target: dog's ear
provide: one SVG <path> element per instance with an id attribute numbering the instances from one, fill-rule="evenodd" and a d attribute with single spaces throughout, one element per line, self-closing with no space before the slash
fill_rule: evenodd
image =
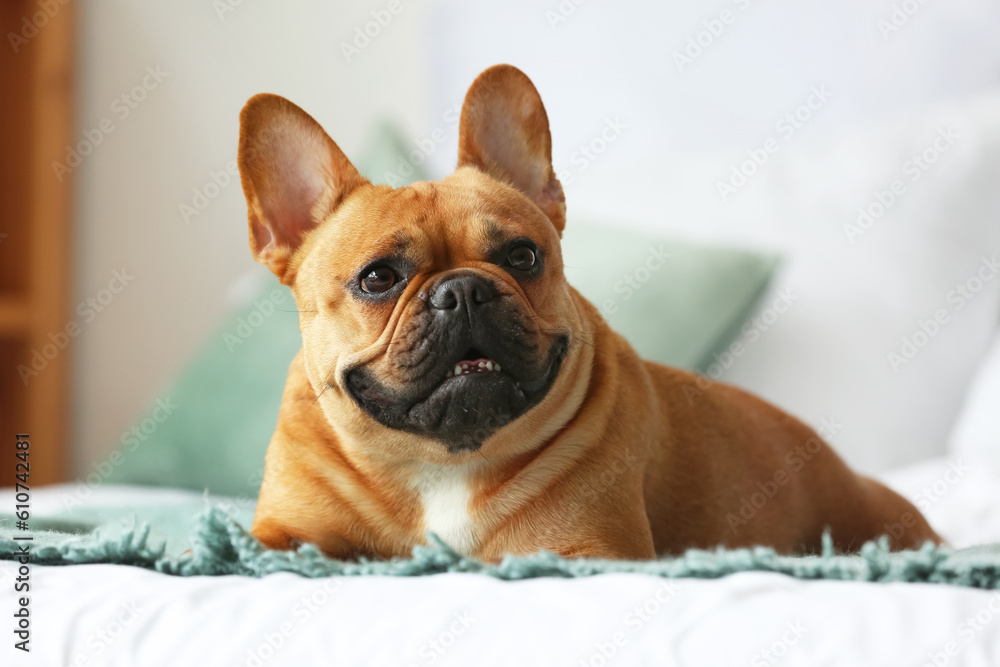
<path id="1" fill-rule="evenodd" d="M 458 166 L 473 166 L 496 178 L 512 185 L 527 195 L 551 221 L 561 236 L 565 223 L 565 197 L 551 165 L 551 136 L 546 112 L 539 94 L 530 80 L 522 71 L 510 65 L 496 65 L 482 72 L 471 85 L 464 102 L 461 114 Z"/>
<path id="2" fill-rule="evenodd" d="M 335 143 L 312 117 L 285 98 L 270 94 L 260 94 L 251 98 L 241 111 L 238 162 L 242 185 L 248 206 L 250 248 L 256 261 L 267 266 L 287 285 L 294 281 L 294 275 L 289 270 L 289 261 L 299 246 L 304 235 L 329 216 L 351 191 L 366 182 Z"/>

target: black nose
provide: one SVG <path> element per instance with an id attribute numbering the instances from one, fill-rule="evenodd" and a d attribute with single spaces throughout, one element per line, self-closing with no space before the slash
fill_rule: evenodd
<path id="1" fill-rule="evenodd" d="M 470 309 L 480 306 L 492 300 L 494 296 L 493 286 L 484 278 L 473 275 L 464 275 L 441 281 L 434 289 L 429 300 L 430 305 L 433 309 L 442 310 L 448 310 L 457 309 L 463 306 Z"/>

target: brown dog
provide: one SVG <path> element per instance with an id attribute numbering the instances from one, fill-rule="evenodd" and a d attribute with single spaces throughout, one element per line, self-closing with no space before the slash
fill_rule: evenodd
<path id="1" fill-rule="evenodd" d="M 311 116 L 280 96 L 255 95 L 242 110 L 239 165 L 248 208 L 252 254 L 291 287 L 299 309 L 303 348 L 292 363 L 275 434 L 269 448 L 253 533 L 269 547 L 288 548 L 299 541 L 310 542 L 337 558 L 405 556 L 432 531 L 462 553 L 484 559 L 546 550 L 564 555 L 643 559 L 696 547 L 767 544 L 785 552 L 817 550 L 825 527 L 845 551 L 887 532 L 895 549 L 940 540 L 912 504 L 873 480 L 855 475 L 809 427 L 767 403 L 734 387 L 716 384 L 704 392 L 694 375 L 643 360 L 564 279 L 560 243 L 565 220 L 564 194 L 551 166 L 551 142 L 546 111 L 532 82 L 514 66 L 488 68 L 472 83 L 461 113 L 458 168 L 447 179 L 394 189 L 366 181 Z"/>

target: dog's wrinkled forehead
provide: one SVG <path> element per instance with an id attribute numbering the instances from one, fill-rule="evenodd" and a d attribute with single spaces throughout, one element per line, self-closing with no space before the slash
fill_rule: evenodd
<path id="1" fill-rule="evenodd" d="M 557 252 L 559 237 L 546 217 L 534 204 L 515 189 L 502 185 L 474 170 L 461 170 L 440 182 L 422 182 L 396 189 L 376 188 L 358 193 L 347 200 L 327 222 L 316 231 L 313 247 L 308 248 L 304 265 L 322 263 L 328 269 L 335 269 L 338 280 L 347 281 L 354 277 L 354 272 L 381 260 L 399 260 L 423 271 L 441 271 L 487 260 L 506 244 L 518 239 L 529 239 L 548 254 Z"/>

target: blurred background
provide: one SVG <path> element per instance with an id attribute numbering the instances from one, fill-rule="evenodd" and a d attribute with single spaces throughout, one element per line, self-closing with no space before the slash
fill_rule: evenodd
<path id="1" fill-rule="evenodd" d="M 838 3 L 726 0 L 703 3 L 579 0 L 480 2 L 394 0 L 272 3 L 243 0 L 157 2 L 4 1 L 2 222 L 0 226 L 0 328 L 3 370 L 3 438 L 31 430 L 40 458 L 37 481 L 58 481 L 136 467 L 123 481 L 156 481 L 157 469 L 260 465 L 294 340 L 271 353 L 272 328 L 294 331 L 293 303 L 248 252 L 245 205 L 235 168 L 239 109 L 256 92 L 283 94 L 314 116 L 370 179 L 400 185 L 417 175 L 440 179 L 455 166 L 459 107 L 469 83 L 487 66 L 506 61 L 526 71 L 542 94 L 552 127 L 553 161 L 568 196 L 567 243 L 576 225 L 622 239 L 571 265 L 570 282 L 583 281 L 602 253 L 621 269 L 585 294 L 629 301 L 617 285 L 631 273 L 644 286 L 643 316 L 621 321 L 627 333 L 669 347 L 671 326 L 702 345 L 694 357 L 648 352 L 758 393 L 820 429 L 855 467 L 877 473 L 947 452 L 972 384 L 996 336 L 1000 298 L 995 255 L 1000 249 L 1000 4 L 988 1 L 848 0 Z M 661 238 L 693 270 L 642 274 L 643 257 Z M 689 295 L 685 311 L 656 306 L 659 292 Z M 227 386 L 271 386 L 263 406 Z M 228 432 L 247 439 L 221 447 L 226 456 L 201 459 Z M 184 439 L 185 454 L 163 454 L 170 440 Z M 734 264 L 722 249 L 762 260 Z M 146 464 L 118 463 L 114 450 Z M 714 322 L 723 301 L 732 318 Z M 231 421 L 206 426 L 213 413 Z"/>

